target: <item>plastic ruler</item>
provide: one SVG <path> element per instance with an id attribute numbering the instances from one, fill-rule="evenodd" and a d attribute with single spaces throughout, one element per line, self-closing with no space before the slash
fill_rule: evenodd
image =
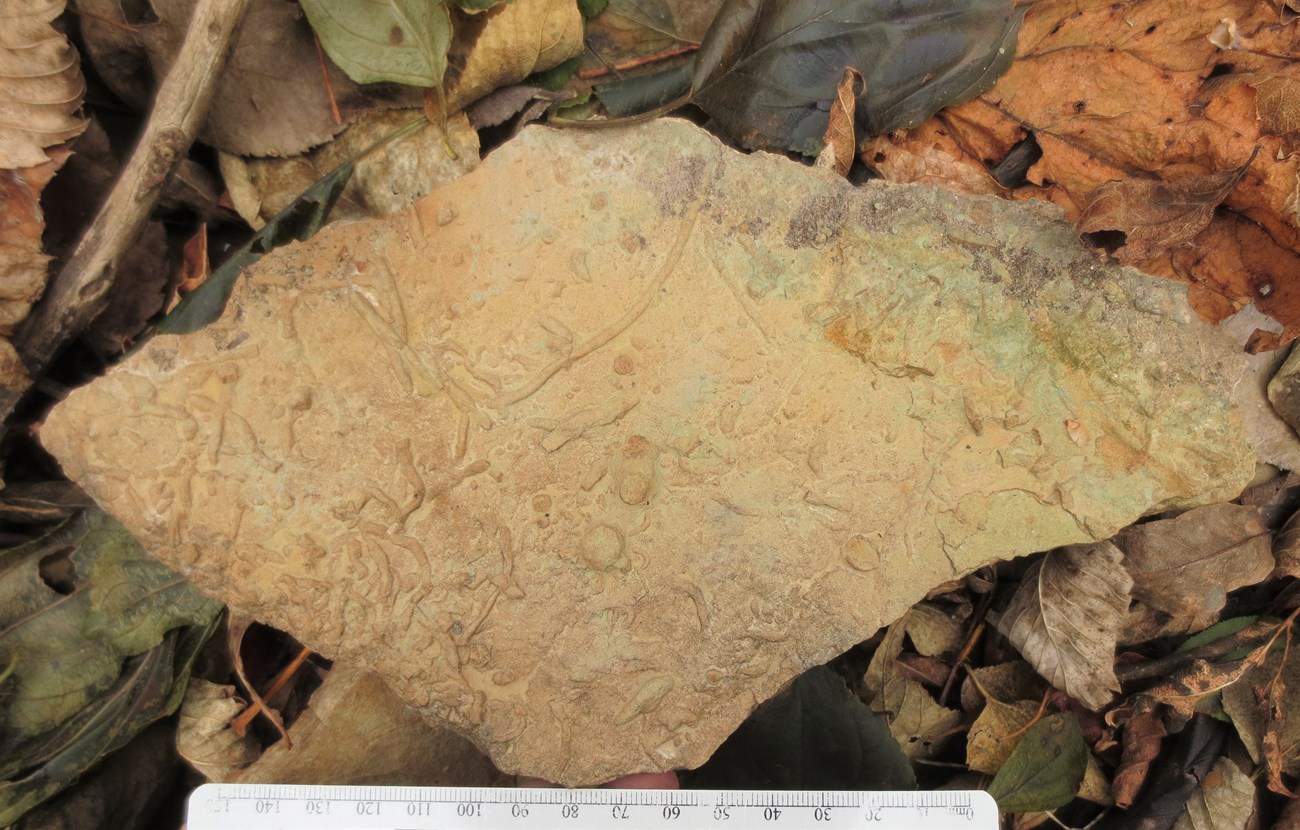
<path id="1" fill-rule="evenodd" d="M 917 830 L 998 830 L 998 807 L 984 791 L 824 791 L 537 789 L 207 784 L 196 789 L 189 799 L 188 830 L 514 830 L 827 830 L 901 830 L 908 827 Z"/>

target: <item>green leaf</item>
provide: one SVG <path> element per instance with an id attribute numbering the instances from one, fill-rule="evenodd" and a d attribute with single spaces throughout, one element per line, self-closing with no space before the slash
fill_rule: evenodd
<path id="1" fill-rule="evenodd" d="M 507 1 L 508 0 L 454 0 L 458 7 L 468 12 L 473 13 L 484 11 Z"/>
<path id="2" fill-rule="evenodd" d="M 553 92 L 561 90 L 567 82 L 576 76 L 581 66 L 582 60 L 581 56 L 575 56 L 549 69 L 534 73 L 524 80 L 522 84 L 536 86 Z"/>
<path id="3" fill-rule="evenodd" d="M 123 527 L 99 510 L 83 511 L 41 538 L 0 553 L 0 667 L 0 795 L 0 825 L 7 824 L 71 783 L 77 776 L 179 704 L 193 659 L 215 626 L 221 607 L 145 554 Z"/>
<path id="4" fill-rule="evenodd" d="M 451 20 L 445 4 L 439 0 L 381 0 L 377 2 L 358 2 L 354 0 L 302 0 L 302 6 L 325 51 L 350 78 L 358 83 L 392 82 L 421 87 L 437 87 L 441 85 L 447 68 L 447 55 L 452 35 Z"/>
<path id="5" fill-rule="evenodd" d="M 1237 633 L 1254 624 L 1261 618 L 1257 614 L 1226 619 L 1188 637 L 1175 651 L 1179 653 L 1192 650 Z"/>
<path id="6" fill-rule="evenodd" d="M 301 241 L 310 237 L 320 229 L 346 185 L 355 167 L 355 162 L 349 161 L 330 171 L 273 218 L 241 248 L 211 274 L 205 282 L 179 302 L 156 327 L 155 332 L 161 334 L 190 334 L 219 319 L 230 297 L 237 279 L 243 269 L 258 261 L 264 254 L 291 241 Z"/>
<path id="7" fill-rule="evenodd" d="M 916 781 L 910 765 L 885 723 L 854 695 L 838 675 L 826 667 L 815 667 L 797 678 L 790 687 L 755 711 L 693 776 L 689 785 L 696 788 L 739 789 L 915 789 Z"/>
<path id="8" fill-rule="evenodd" d="M 857 105 L 857 124 L 860 135 L 875 135 L 919 124 L 941 108 L 968 99 L 989 88 L 1011 62 L 1023 10 L 1003 0 L 819 0 L 725 0 L 696 55 L 693 82 L 694 102 L 711 115 L 728 134 L 749 148 L 779 149 L 814 155 L 821 149 L 830 106 L 846 65 L 860 69 L 867 81 Z"/>
<path id="9" fill-rule="evenodd" d="M 1028 730 L 987 788 L 1003 812 L 1034 812 L 1055 809 L 1071 801 L 1077 792 L 1087 768 L 1088 753 L 1076 717 L 1069 712 L 1045 717 Z"/>
<path id="10" fill-rule="evenodd" d="M 584 18 L 589 19 L 594 17 L 603 11 L 608 4 L 609 0 L 578 0 L 578 5 L 580 12 Z"/>

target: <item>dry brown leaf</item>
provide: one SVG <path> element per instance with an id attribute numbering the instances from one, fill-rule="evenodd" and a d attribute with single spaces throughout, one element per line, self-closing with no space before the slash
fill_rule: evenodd
<path id="1" fill-rule="evenodd" d="M 1229 591 L 1264 580 L 1274 569 L 1271 533 L 1261 524 L 1257 507 L 1222 503 L 1192 510 L 1174 518 L 1135 525 L 1122 532 L 1115 541 L 1124 554 L 1124 565 L 1133 579 L 1132 595 L 1146 605 L 1170 616 L 1157 630 L 1145 632 L 1147 638 L 1198 631 L 1215 622 Z"/>
<path id="2" fill-rule="evenodd" d="M 1151 698 L 1166 705 L 1180 718 L 1190 718 L 1208 696 L 1228 689 L 1241 681 L 1246 672 L 1251 669 L 1258 657 L 1222 663 L 1214 663 L 1201 659 L 1196 660 L 1185 668 L 1172 674 L 1168 679 L 1145 692 Z M 1224 697 L 1224 709 L 1227 710 L 1227 693 Z"/>
<path id="3" fill-rule="evenodd" d="M 1300 576 L 1300 511 L 1290 517 L 1276 535 L 1273 548 L 1277 561 L 1275 576 Z"/>
<path id="4" fill-rule="evenodd" d="M 1268 788 L 1275 793 L 1294 798 L 1295 794 L 1282 777 L 1300 775 L 1300 650 L 1291 642 L 1287 648 L 1274 648 L 1258 665 L 1253 665 L 1241 676 L 1240 681 L 1224 691 L 1222 698 L 1223 710 L 1231 719 L 1251 759 L 1262 766 Z M 1260 648 L 1256 653 L 1261 655 L 1266 648 Z"/>
<path id="5" fill-rule="evenodd" d="M 247 704 L 236 696 L 235 687 L 217 684 L 195 677 L 189 682 L 180 711 L 176 740 L 177 750 L 183 759 L 208 781 L 226 782 L 238 771 L 255 761 L 261 753 L 260 745 L 251 735 L 238 736 L 230 727 L 231 722 Z"/>
<path id="6" fill-rule="evenodd" d="M 1278 136 L 1282 141 L 1280 152 L 1283 158 L 1300 150 L 1300 78 L 1279 74 L 1272 74 L 1251 83 L 1256 91 L 1256 110 L 1261 122 L 1262 131 L 1268 135 Z"/>
<path id="7" fill-rule="evenodd" d="M 1201 288 L 1192 295 L 1201 313 L 1216 322 L 1249 301 L 1285 325 L 1283 336 L 1255 343 L 1255 348 L 1275 348 L 1300 334 L 1300 267 L 1295 253 L 1300 247 L 1295 205 L 1300 154 L 1287 154 L 1295 139 L 1278 134 L 1289 122 L 1286 107 L 1273 108 L 1270 95 L 1282 95 L 1285 79 L 1300 79 L 1300 40 L 1267 4 L 1246 0 L 1197 0 L 1179 5 L 1175 15 L 1165 0 L 1043 0 L 1030 6 L 1019 36 L 1016 61 L 989 93 L 940 115 L 958 150 L 956 158 L 976 175 L 1003 158 L 1019 142 L 1031 134 L 1044 154 L 1028 173 L 1029 184 L 1008 194 L 1012 198 L 1044 198 L 1059 204 L 1071 221 L 1078 217 L 1097 186 L 1130 178 L 1172 181 L 1233 169 L 1259 145 L 1261 152 L 1206 226 L 1190 243 L 1140 263 L 1145 271 L 1188 281 Z M 927 125 L 889 140 L 918 157 L 932 152 L 934 126 Z M 1236 48 L 1226 52 L 1209 39 L 1224 18 L 1234 21 Z M 1250 84 L 1273 78 L 1263 95 Z M 966 187 L 970 179 L 954 175 L 957 189 Z"/>
<path id="8" fill-rule="evenodd" d="M 1113 666 L 1117 638 L 1129 606 L 1132 581 L 1122 566 L 1123 554 L 1110 542 L 1071 546 L 1051 551 L 1031 566 L 996 626 L 1046 680 L 1095 711 L 1108 704 L 1119 687 Z"/>
<path id="9" fill-rule="evenodd" d="M 1009 662 L 980 667 L 970 667 L 960 693 L 962 710 L 969 714 L 979 711 L 989 697 L 1005 701 L 1024 700 L 1041 700 L 1049 687 L 1025 660 L 1014 660 Z"/>
<path id="10" fill-rule="evenodd" d="M 583 77 L 609 73 L 610 67 L 633 64 L 700 44 L 722 0 L 610 0 L 605 9 L 587 23 L 586 32 L 587 49 L 582 62 Z"/>
<path id="11" fill-rule="evenodd" d="M 78 55 L 64 34 L 54 28 L 52 22 L 63 13 L 67 0 L 13 0 L 0 7 L 0 170 L 36 167 L 52 160 L 45 149 L 80 135 L 88 123 L 79 114 L 85 89 L 85 81 L 80 71 Z"/>
<path id="12" fill-rule="evenodd" d="M 886 683 L 882 694 L 872 701 L 871 709 L 885 719 L 891 733 L 908 759 L 933 757 L 943 746 L 944 740 L 953 734 L 961 718 L 960 713 L 940 705 L 920 683 L 906 678 L 894 676 Z"/>
<path id="13" fill-rule="evenodd" d="M 1228 757 L 1220 757 L 1202 781 L 1201 785 L 1185 806 L 1184 811 L 1173 825 L 1172 830 L 1248 830 L 1258 826 L 1256 812 L 1257 796 L 1255 782 Z"/>
<path id="14" fill-rule="evenodd" d="M 953 669 L 949 664 L 938 658 L 928 657 L 913 653 L 903 653 L 897 659 L 895 665 L 896 672 L 899 676 L 914 679 L 924 685 L 929 686 L 937 690 L 942 689 L 947 683 Z"/>
<path id="15" fill-rule="evenodd" d="M 832 169 L 840 176 L 847 176 L 856 155 L 857 148 L 854 119 L 859 86 L 865 83 L 863 76 L 855 67 L 845 67 L 843 76 L 838 86 L 836 99 L 831 103 L 827 128 L 824 135 L 825 146 L 816 160 L 816 167 Z"/>
<path id="16" fill-rule="evenodd" d="M 208 236 L 206 224 L 201 224 L 198 229 L 182 246 L 182 259 L 177 289 L 179 295 L 188 294 L 208 279 L 211 272 L 208 251 Z"/>
<path id="17" fill-rule="evenodd" d="M 1077 797 L 1102 805 L 1109 806 L 1114 803 L 1113 790 L 1111 782 L 1097 757 L 1090 751 L 1087 757 L 1087 765 L 1084 776 L 1077 792 Z"/>
<path id="18" fill-rule="evenodd" d="M 1140 697 L 1131 716 L 1123 727 L 1121 760 L 1113 778 L 1113 793 L 1115 804 L 1125 809 L 1133 804 L 1139 791 L 1146 780 L 1152 763 L 1160 755 L 1161 743 L 1167 733 L 1157 707 L 1149 697 Z"/>
<path id="19" fill-rule="evenodd" d="M 869 663 L 863 678 L 863 687 L 867 694 L 866 700 L 868 704 L 881 697 L 889 680 L 895 676 L 894 662 L 902 651 L 906 629 L 910 614 L 910 611 L 887 628 L 884 636 L 873 655 Z"/>
<path id="20" fill-rule="evenodd" d="M 1169 180 L 1131 178 L 1103 184 L 1091 193 L 1075 228 L 1081 234 L 1118 230 L 1125 235 L 1125 243 L 1114 252 L 1120 262 L 1135 264 L 1161 255 L 1173 248 L 1186 245 L 1209 224 L 1217 207 L 1241 179 L 1254 156 L 1236 168 L 1215 173 Z"/>
<path id="21" fill-rule="evenodd" d="M 928 657 L 934 657 L 954 651 L 959 647 L 962 633 L 962 620 L 933 603 L 924 602 L 916 605 L 909 612 L 906 628 L 908 635 L 919 654 Z"/>
<path id="22" fill-rule="evenodd" d="M 518 82 L 532 73 L 549 69 L 583 51 L 583 22 L 576 4 L 570 0 L 515 0 L 472 18 L 459 19 L 449 57 L 459 69 L 449 70 L 446 97 L 448 112 L 456 112 L 494 90 Z"/>
<path id="23" fill-rule="evenodd" d="M 331 220 L 390 216 L 408 207 L 440 185 L 455 178 L 476 166 L 479 160 L 478 136 L 463 113 L 448 117 L 444 126 L 428 124 L 359 160 L 331 216 Z M 236 211 L 255 228 L 259 228 L 294 201 L 296 197 L 339 164 L 358 157 L 367 148 L 420 117 L 419 110 L 390 110 L 365 114 L 354 121 L 337 138 L 305 154 L 284 158 L 244 159 L 226 154 L 220 156 L 221 169 Z M 448 145 L 457 153 L 454 159 L 447 154 Z"/>
<path id="24" fill-rule="evenodd" d="M 964 150 L 941 119 L 934 118 L 912 131 L 907 142 L 899 143 L 887 136 L 877 136 L 866 142 L 861 149 L 861 158 L 882 178 L 892 182 L 925 184 L 977 195 L 1002 195 L 1002 188 L 983 166 L 968 163 Z"/>
<path id="25" fill-rule="evenodd" d="M 969 669 L 961 694 L 962 708 L 966 713 L 979 712 L 967 736 L 967 766 L 973 770 L 994 775 L 1015 747 L 1014 735 L 1023 731 L 1040 712 L 1046 687 L 1027 662 L 1017 661 Z"/>

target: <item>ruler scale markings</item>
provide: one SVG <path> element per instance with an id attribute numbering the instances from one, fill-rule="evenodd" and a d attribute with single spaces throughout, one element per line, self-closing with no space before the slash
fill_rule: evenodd
<path id="1" fill-rule="evenodd" d="M 204 785 L 192 794 L 189 807 L 189 830 L 486 830 L 796 830 L 956 830 L 994 830 L 999 826 L 996 806 L 987 794 L 979 791 L 909 792 L 582 790 L 289 785 Z"/>

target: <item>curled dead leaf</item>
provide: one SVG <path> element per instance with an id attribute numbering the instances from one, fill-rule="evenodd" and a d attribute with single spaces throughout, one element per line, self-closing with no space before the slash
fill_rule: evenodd
<path id="1" fill-rule="evenodd" d="M 828 123 L 824 136 L 825 145 L 817 158 L 816 167 L 833 169 L 839 176 L 847 176 L 856 154 L 855 118 L 858 86 L 866 84 L 863 76 L 856 68 L 846 67 L 830 110 Z"/>
<path id="2" fill-rule="evenodd" d="M 238 698 L 234 687 L 221 685 L 194 677 L 187 688 L 180 712 L 176 742 L 179 755 L 207 780 L 220 782 L 228 780 L 239 770 L 254 762 L 260 753 L 260 746 L 252 736 L 238 735 L 230 728 L 232 719 L 247 705 Z"/>
<path id="3" fill-rule="evenodd" d="M 1121 760 L 1113 778 L 1113 796 L 1117 807 L 1126 808 L 1132 805 L 1146 780 L 1152 764 L 1160 754 L 1162 741 L 1167 733 L 1157 707 L 1152 699 L 1144 696 L 1139 698 L 1132 714 L 1123 725 L 1122 748 Z"/>

